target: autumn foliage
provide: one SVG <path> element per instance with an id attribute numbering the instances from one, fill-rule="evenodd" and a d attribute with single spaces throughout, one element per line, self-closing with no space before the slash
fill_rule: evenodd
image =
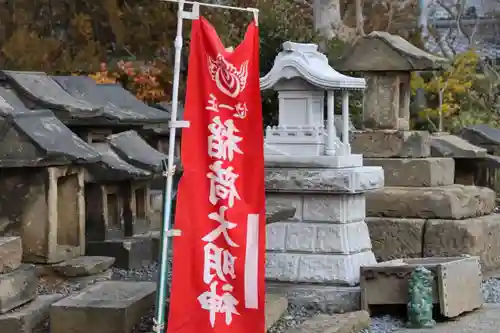
<path id="1" fill-rule="evenodd" d="M 161 66 L 154 62 L 150 63 L 135 63 L 131 61 L 118 61 L 114 70 L 109 70 L 107 64 L 101 63 L 99 71 L 88 75 L 99 84 L 120 83 L 128 90 L 134 93 L 138 99 L 150 104 L 157 103 L 170 100 L 171 84 L 171 79 L 170 70 Z"/>

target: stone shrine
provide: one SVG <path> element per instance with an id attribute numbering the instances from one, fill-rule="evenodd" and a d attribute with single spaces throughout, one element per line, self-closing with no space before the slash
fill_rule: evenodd
<path id="1" fill-rule="evenodd" d="M 90 146 L 73 133 L 48 110 L 28 110 L 14 92 L 0 81 L 0 121 L 3 125 L 3 135 L 0 147 L 0 160 L 2 192 L 0 199 L 0 236 L 21 236 L 24 252 L 23 261 L 38 263 L 53 263 L 83 255 L 85 250 L 84 164 L 94 163 L 100 160 L 99 154 Z"/>
<path id="2" fill-rule="evenodd" d="M 385 187 L 368 193 L 366 198 L 368 227 L 377 259 L 383 261 L 397 258 L 439 256 L 482 255 L 481 264 L 486 268 L 499 259 L 485 257 L 483 247 L 476 240 L 477 230 L 486 230 L 499 221 L 498 215 L 492 213 L 495 206 L 495 193 L 487 188 L 454 184 L 455 160 L 450 157 L 430 157 L 433 138 L 427 131 L 409 131 L 409 113 L 401 110 L 408 110 L 410 101 L 405 92 L 401 95 L 401 90 L 406 91 L 406 83 L 412 71 L 428 71 L 441 68 L 444 60 L 417 48 L 402 38 L 383 32 L 373 32 L 356 43 L 344 58 L 340 66 L 341 70 L 360 72 L 368 77 L 364 111 L 364 129 L 352 133 L 352 151 L 364 155 L 364 164 L 384 167 Z M 458 244 L 476 244 L 467 249 Z M 402 81 L 395 76 L 407 78 Z M 464 237 L 470 240 L 464 243 Z"/>
<path id="3" fill-rule="evenodd" d="M 365 221 L 365 192 L 384 186 L 383 170 L 379 167 L 365 167 L 362 163 L 362 155 L 351 154 L 349 140 L 349 90 L 361 90 L 365 88 L 365 79 L 349 77 L 339 73 L 329 66 L 326 56 L 318 52 L 317 45 L 285 42 L 270 72 L 261 79 L 261 90 L 272 89 L 278 92 L 279 104 L 279 126 L 267 127 L 265 142 L 265 175 L 267 202 L 292 204 L 297 210 L 293 219 L 270 224 L 267 228 L 267 250 L 266 277 L 269 281 L 268 288 L 286 294 L 292 303 L 312 303 L 327 311 L 345 311 L 359 308 L 359 288 L 355 287 L 359 282 L 360 266 L 375 263 L 368 230 Z M 340 139 L 336 133 L 334 104 L 336 92 L 341 95 L 342 103 L 341 117 L 336 118 L 341 122 L 342 134 Z"/>

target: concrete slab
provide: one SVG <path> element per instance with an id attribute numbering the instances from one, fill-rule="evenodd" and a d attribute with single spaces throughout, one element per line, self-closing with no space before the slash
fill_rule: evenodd
<path id="1" fill-rule="evenodd" d="M 323 314 L 319 314 L 307 320 L 297 327 L 286 331 L 286 333 L 357 333 L 370 328 L 370 323 L 371 323 L 369 314 L 365 311 L 357 311 L 348 313 L 331 315 Z"/>
<path id="2" fill-rule="evenodd" d="M 384 170 L 384 186 L 390 186 L 419 187 L 445 186 L 454 184 L 455 168 L 455 160 L 452 158 L 432 158 L 364 158 L 364 165 L 369 166 L 381 166 Z"/>
<path id="3" fill-rule="evenodd" d="M 36 330 L 41 329 L 41 327 L 49 317 L 49 311 L 50 305 L 64 297 L 62 294 L 53 294 L 51 295 L 42 295 L 37 297 L 36 299 L 24 306 L 6 314 L 0 315 L 0 325 L 2 332 L 23 333 L 32 333 Z"/>
<path id="4" fill-rule="evenodd" d="M 16 269 L 21 265 L 22 255 L 23 254 L 21 238 L 19 237 L 0 237 L 0 274 L 9 273 Z"/>
<path id="5" fill-rule="evenodd" d="M 137 238 L 133 237 L 132 238 L 118 239 L 103 241 L 91 241 L 87 243 L 86 250 L 86 254 L 89 256 L 105 256 L 114 257 L 116 260 L 114 266 L 118 268 L 127 269 L 137 269 L 149 264 L 152 262 L 152 242 L 151 238 L 145 237 L 141 237 Z"/>
<path id="6" fill-rule="evenodd" d="M 159 259 L 160 252 L 161 238 L 161 231 L 159 230 L 153 230 L 155 231 L 151 231 L 133 236 L 135 238 L 146 238 L 151 244 L 151 250 L 152 260 L 154 261 L 158 261 Z"/>
<path id="7" fill-rule="evenodd" d="M 53 265 L 52 268 L 55 272 L 59 274 L 67 277 L 71 277 L 88 276 L 97 274 L 101 273 L 105 271 L 111 267 L 115 261 L 115 258 L 111 257 L 97 256 L 81 256 Z"/>
<path id="8" fill-rule="evenodd" d="M 266 293 L 265 310 L 265 314 L 266 330 L 269 330 L 282 316 L 286 312 L 288 305 L 288 301 L 286 297 L 280 294 Z"/>
<path id="9" fill-rule="evenodd" d="M 353 131 L 351 134 L 351 145 L 352 153 L 357 154 L 361 154 L 366 158 L 385 158 L 396 157 L 415 158 L 428 157 L 431 155 L 430 142 L 430 134 L 425 131 L 411 131 L 389 130 L 364 130 L 360 131 Z"/>
<path id="10" fill-rule="evenodd" d="M 131 333 L 133 328 L 155 303 L 155 296 L 156 284 L 152 282 L 106 281 L 86 288 L 81 293 L 63 299 L 52 305 L 50 311 L 51 333 L 124 333 Z"/>
<path id="11" fill-rule="evenodd" d="M 491 213 L 496 205 L 495 200 L 496 196 L 495 192 L 490 189 L 482 187 L 458 185 L 449 185 L 451 186 L 429 187 L 386 187 L 366 193 L 366 212 L 369 217 L 382 217 L 436 219 L 448 219 L 452 220 L 487 215 Z"/>
<path id="12" fill-rule="evenodd" d="M 437 324 L 434 328 L 426 329 L 400 329 L 395 332 L 400 333 L 498 333 L 500 325 L 500 304 L 485 304 L 483 308 L 456 318 L 453 320 Z"/>
<path id="13" fill-rule="evenodd" d="M 37 287 L 38 279 L 34 265 L 25 264 L 20 266 L 18 269 L 10 273 L 0 275 L 0 314 L 3 314 L 12 310 L 34 299 L 37 294 Z"/>
<path id="14" fill-rule="evenodd" d="M 301 305 L 315 308 L 327 313 L 340 313 L 359 310 L 361 306 L 360 302 L 361 298 L 361 291 L 359 287 L 348 287 L 305 283 L 299 284 L 275 282 L 266 282 L 267 293 L 272 293 L 285 295 L 291 304 Z"/>

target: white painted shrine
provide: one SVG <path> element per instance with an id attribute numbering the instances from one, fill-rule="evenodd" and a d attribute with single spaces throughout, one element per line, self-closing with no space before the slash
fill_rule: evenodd
<path id="1" fill-rule="evenodd" d="M 275 160 L 304 161 L 314 155 L 317 164 L 335 166 L 362 166 L 362 155 L 351 155 L 349 140 L 349 91 L 366 89 L 365 79 L 350 77 L 339 73 L 329 65 L 327 57 L 318 51 L 318 46 L 314 44 L 300 44 L 286 41 L 283 45 L 283 51 L 279 53 L 270 72 L 261 79 L 261 90 L 273 89 L 278 92 L 279 106 L 279 126 L 267 127 L 265 145 L 268 157 Z M 341 115 L 335 115 L 335 95 L 340 94 L 342 102 Z M 326 125 L 325 122 L 325 100 L 326 104 Z M 340 128 L 340 133 L 335 129 Z"/>
<path id="2" fill-rule="evenodd" d="M 265 148 L 265 178 L 267 202 L 279 204 L 293 205 L 296 209 L 295 217 L 267 225 L 266 279 L 268 289 L 285 293 L 292 303 L 313 303 L 328 311 L 346 311 L 359 309 L 359 292 L 360 266 L 375 264 L 369 232 L 365 220 L 365 192 L 382 187 L 384 181 L 383 168 L 363 166 L 362 155 L 351 154 L 349 139 L 349 91 L 365 89 L 365 80 L 342 75 L 329 66 L 326 56 L 318 52 L 317 45 L 285 42 L 270 72 L 261 79 L 261 90 L 272 89 L 278 92 L 279 104 L 279 125 L 266 129 Z M 335 95 L 340 94 L 341 114 L 335 115 Z"/>

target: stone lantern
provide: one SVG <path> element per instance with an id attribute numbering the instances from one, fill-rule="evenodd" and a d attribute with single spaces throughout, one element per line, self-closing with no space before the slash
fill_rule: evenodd
<path id="1" fill-rule="evenodd" d="M 326 56 L 318 52 L 317 45 L 285 42 L 270 72 L 261 79 L 261 89 L 273 89 L 278 92 L 279 104 L 279 125 L 267 129 L 265 143 L 265 167 L 266 203 L 280 205 L 293 205 L 296 209 L 296 215 L 289 219 L 267 225 L 267 238 L 266 275 L 268 289 L 286 294 L 292 303 L 312 303 L 330 311 L 345 311 L 359 309 L 360 292 L 358 286 L 361 266 L 375 264 L 375 259 L 365 218 L 365 192 L 382 187 L 384 180 L 382 167 L 364 167 L 362 155 L 351 154 L 349 136 L 349 90 L 362 90 L 365 86 L 364 79 L 348 77 L 339 73 L 329 66 Z M 342 114 L 335 123 L 334 105 L 335 92 L 342 95 Z M 325 99 L 327 114 L 325 127 Z M 341 133 L 337 136 L 336 127 Z"/>
<path id="2" fill-rule="evenodd" d="M 329 66 L 327 57 L 318 52 L 318 46 L 314 44 L 300 44 L 286 41 L 283 45 L 283 51 L 279 53 L 270 72 L 261 79 L 261 90 L 273 89 L 278 92 L 279 106 L 279 125 L 266 128 L 266 154 L 272 159 L 282 160 L 288 158 L 297 161 L 306 157 L 313 157 L 322 164 L 335 166 L 346 165 L 362 165 L 361 155 L 351 155 L 349 141 L 349 90 L 363 90 L 366 85 L 364 79 L 351 77 L 341 74 Z M 335 117 L 335 93 L 342 95 L 342 117 Z M 341 129 L 341 133 L 337 134 L 335 125 Z M 325 99 L 327 119 L 325 127 Z M 342 124 L 335 124 L 336 120 Z"/>

